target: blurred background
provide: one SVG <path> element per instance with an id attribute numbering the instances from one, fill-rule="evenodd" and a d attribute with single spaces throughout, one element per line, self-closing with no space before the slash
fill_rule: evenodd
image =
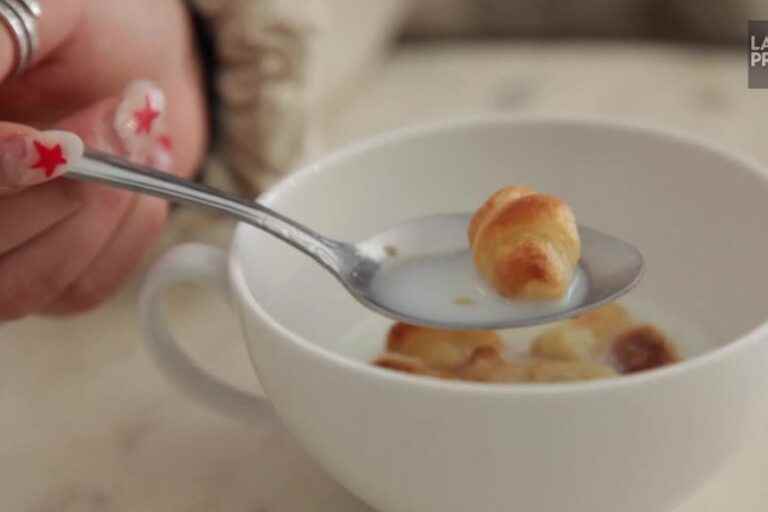
<path id="1" fill-rule="evenodd" d="M 768 112 L 768 91 L 748 90 L 745 57 L 748 20 L 768 19 L 768 3 L 763 0 L 380 0 L 365 2 L 350 0 L 326 0 L 318 4 L 319 28 L 311 55 L 310 94 L 313 117 L 312 155 L 353 139 L 398 126 L 478 111 L 599 115 L 686 130 L 753 154 L 768 162 L 768 148 L 760 139 L 765 116 Z"/>

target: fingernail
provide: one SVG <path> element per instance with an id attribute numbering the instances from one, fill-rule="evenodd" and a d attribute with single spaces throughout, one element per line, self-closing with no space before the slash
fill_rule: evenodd
<path id="1" fill-rule="evenodd" d="M 82 140 L 76 135 L 70 132 L 53 130 L 24 135 L 11 135 L 0 139 L 0 183 L 6 187 L 30 186 L 50 180 L 62 175 L 82 158 L 84 147 Z"/>
<path id="2" fill-rule="evenodd" d="M 166 101 L 163 91 L 153 82 L 147 80 L 133 81 L 127 86 L 123 94 L 122 99 L 115 112 L 114 128 L 124 145 L 129 159 L 142 163 L 148 163 L 158 146 L 158 139 L 166 133 L 165 121 Z"/>
<path id="3" fill-rule="evenodd" d="M 157 169 L 164 171 L 171 171 L 173 166 L 172 147 L 172 140 L 168 135 L 164 135 L 157 138 L 156 143 L 152 152 L 149 156 L 147 164 Z"/>
<path id="4" fill-rule="evenodd" d="M 159 137 L 158 140 L 159 143 L 166 151 L 171 152 L 173 147 L 173 143 L 172 138 L 168 135 L 167 134 Z"/>

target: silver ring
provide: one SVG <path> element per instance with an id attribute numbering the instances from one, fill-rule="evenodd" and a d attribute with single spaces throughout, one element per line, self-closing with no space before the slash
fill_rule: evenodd
<path id="1" fill-rule="evenodd" d="M 26 29 L 23 21 L 18 16 L 12 8 L 2 1 L 0 1 L 0 17 L 9 30 L 14 40 L 17 52 L 16 60 L 15 73 L 18 74 L 28 66 L 30 58 L 30 51 L 29 40 L 26 35 Z"/>
<path id="2" fill-rule="evenodd" d="M 4 0 L 16 13 L 24 24 L 27 39 L 30 47 L 29 54 L 29 63 L 31 64 L 37 54 L 39 46 L 39 40 L 37 26 L 37 19 L 32 13 L 28 6 L 24 4 L 21 0 Z"/>
<path id="3" fill-rule="evenodd" d="M 39 3 L 35 0 L 0 0 L 0 16 L 10 30 L 15 41 L 18 54 L 14 73 L 18 75 L 30 66 L 34 59 L 39 47 L 39 39 L 37 27 L 37 19 L 41 10 Z"/>
<path id="4" fill-rule="evenodd" d="M 39 19 L 42 14 L 42 8 L 40 4 L 39 0 L 20 0 L 29 13 L 33 15 L 35 18 Z"/>

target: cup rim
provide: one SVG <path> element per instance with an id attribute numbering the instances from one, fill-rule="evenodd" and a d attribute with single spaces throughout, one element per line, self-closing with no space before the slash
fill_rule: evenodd
<path id="1" fill-rule="evenodd" d="M 612 390 L 646 384 L 651 381 L 664 381 L 717 363 L 759 343 L 768 336 L 768 317 L 750 331 L 714 349 L 672 365 L 619 378 L 572 382 L 495 384 L 439 379 L 392 371 L 342 355 L 314 343 L 280 323 L 261 307 L 247 283 L 237 250 L 237 241 L 244 235 L 247 225 L 239 222 L 233 235 L 228 257 L 230 281 L 239 298 L 258 316 L 259 320 L 287 342 L 315 357 L 346 371 L 394 384 L 404 384 L 432 390 L 469 394 L 498 395 L 535 395 L 572 394 Z M 452 118 L 400 128 L 355 141 L 316 160 L 306 163 L 258 199 L 261 203 L 269 206 L 285 191 L 297 186 L 306 178 L 331 167 L 336 163 L 369 150 L 396 142 L 470 126 L 494 124 L 517 125 L 582 125 L 664 138 L 702 150 L 716 153 L 739 164 L 768 185 L 768 171 L 753 157 L 739 154 L 721 144 L 679 130 L 599 116 L 569 115 L 550 115 L 480 114 Z"/>

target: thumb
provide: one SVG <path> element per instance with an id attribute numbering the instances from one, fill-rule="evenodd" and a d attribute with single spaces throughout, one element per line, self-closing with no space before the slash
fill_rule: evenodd
<path id="1" fill-rule="evenodd" d="M 75 134 L 61 130 L 39 131 L 27 126 L 12 123 L 0 122 L 0 191 L 4 192 L 13 191 L 35 185 L 57 178 L 63 174 L 82 157 L 84 146 L 82 140 Z"/>

